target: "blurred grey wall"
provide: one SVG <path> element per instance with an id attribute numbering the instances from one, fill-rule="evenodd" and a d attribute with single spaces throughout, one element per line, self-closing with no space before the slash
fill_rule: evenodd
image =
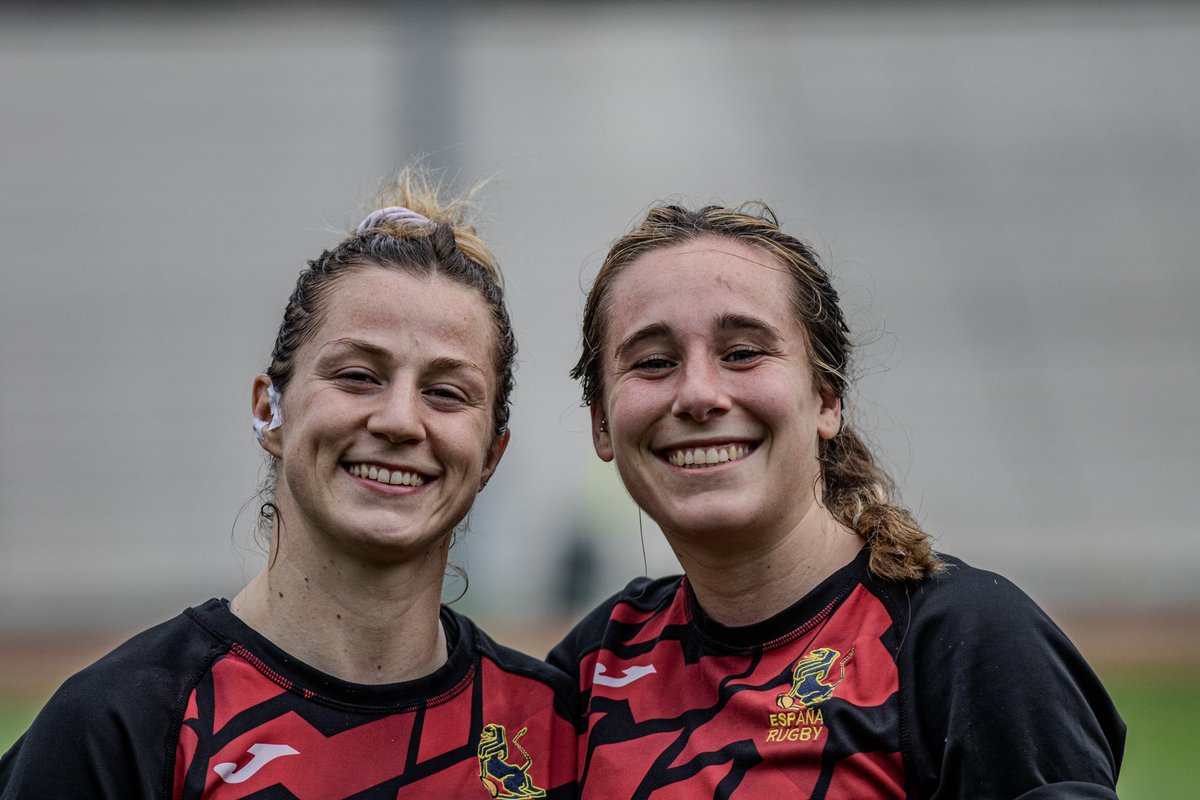
<path id="1" fill-rule="evenodd" d="M 248 427 L 250 379 L 263 367 L 295 273 L 357 220 L 378 183 L 418 151 L 469 181 L 491 174 L 482 228 L 504 265 L 521 352 L 510 450 L 454 551 L 472 580 L 463 607 L 485 618 L 554 618 L 619 587 L 646 564 L 652 574 L 674 570 L 668 547 L 626 499 L 612 470 L 592 455 L 586 418 L 566 373 L 575 360 L 582 295 L 608 246 L 653 200 L 771 202 L 789 230 L 813 240 L 836 276 L 863 343 L 855 411 L 941 548 L 1007 574 L 1053 608 L 1136 608 L 1200 604 L 1200 539 L 1191 505 L 1199 480 L 1200 329 L 1200 10 L 1193 4 L 1015 4 L 975 10 L 929 5 L 456 3 L 437 16 L 415 4 L 158 11 L 143 6 L 0 13 L 0 630 L 145 625 L 215 594 L 231 595 L 263 563 L 252 533 L 262 461 Z"/>

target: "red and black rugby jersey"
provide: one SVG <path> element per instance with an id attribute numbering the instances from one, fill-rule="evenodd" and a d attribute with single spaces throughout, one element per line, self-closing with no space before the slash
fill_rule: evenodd
<path id="1" fill-rule="evenodd" d="M 235 798 L 574 798 L 575 737 L 564 696 L 574 691 L 564 676 L 540 662 L 494 643 L 465 617 L 443 608 L 442 619 L 451 649 L 447 663 L 431 675 L 411 682 L 378 686 L 350 684 L 320 672 L 286 654 L 234 617 L 224 601 L 212 600 L 132 639 L 64 684 L 23 737 L 0 762 L 0 798 L 161 798 L 168 800 Z"/>
<path id="2" fill-rule="evenodd" d="M 916 583 L 886 582 L 868 574 L 866 551 L 789 609 L 761 623 L 739 628 L 722 627 L 700 609 L 685 579 L 636 580 L 590 615 L 551 653 L 550 662 L 574 672 L 581 691 L 579 775 L 584 800 L 796 797 L 859 800 L 863 798 L 1112 798 L 1124 742 L 1124 726 L 1095 675 L 1063 634 L 1029 598 L 1004 579 L 948 557 L 944 574 Z"/>

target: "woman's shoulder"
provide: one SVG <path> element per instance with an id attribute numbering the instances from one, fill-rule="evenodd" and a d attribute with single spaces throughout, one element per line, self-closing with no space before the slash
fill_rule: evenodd
<path id="1" fill-rule="evenodd" d="M 226 647 L 202 621 L 203 608 L 216 601 L 210 601 L 204 605 L 187 611 L 138 633 L 68 679 L 54 696 L 53 701 L 77 701 L 79 706 L 91 706 L 128 697 L 137 697 L 143 701 L 157 688 L 187 682 L 199 664 Z"/>
<path id="2" fill-rule="evenodd" d="M 1045 613 L 1030 596 L 1009 579 L 998 573 L 976 567 L 953 555 L 939 554 L 942 566 L 938 572 L 918 581 L 894 581 L 870 579 L 871 586 L 890 601 L 894 616 L 909 624 L 942 625 L 952 627 L 1022 621 L 1054 625 Z"/>
<path id="3" fill-rule="evenodd" d="M 909 726 L 910 771 L 918 785 L 956 786 L 954 796 L 1015 796 L 1043 784 L 1090 786 L 1088 796 L 1109 797 L 1119 768 L 1126 730 L 1098 677 L 1069 639 L 1044 610 L 1011 581 L 992 571 L 976 568 L 953 556 L 943 556 L 944 570 L 916 583 L 873 581 L 889 597 L 900 623 L 896 632 L 897 659 L 902 681 L 901 701 Z"/>
<path id="4" fill-rule="evenodd" d="M 1007 680 L 1025 684 L 1020 678 L 1044 671 L 1058 675 L 1071 675 L 1094 691 L 1099 683 L 1070 638 L 1032 598 L 1010 580 L 994 572 L 972 566 L 953 556 L 943 556 L 944 570 L 918 582 L 892 584 L 884 589 L 896 611 L 899 659 L 927 677 L 941 670 L 943 679 L 963 682 L 994 673 L 1005 665 L 1014 668 Z"/>
<path id="5" fill-rule="evenodd" d="M 584 627 L 590 622 L 602 621 L 620 617 L 625 613 L 641 616 L 655 613 L 672 604 L 683 590 L 684 578 L 681 574 L 656 578 L 643 576 L 632 579 L 626 586 L 600 603 L 581 620 L 579 627 Z"/>
<path id="6" fill-rule="evenodd" d="M 92 796 L 89 792 L 96 788 L 87 776 L 111 775 L 109 797 L 141 787 L 143 780 L 160 780 L 166 740 L 178 717 L 182 715 L 188 687 L 198 679 L 214 656 L 223 650 L 222 642 L 197 621 L 194 608 L 141 632 L 67 679 L 48 701 L 31 726 L 0 763 L 0 787 L 15 797 L 47 796 L 36 792 L 50 791 L 53 796 Z"/>
<path id="7" fill-rule="evenodd" d="M 632 580 L 621 590 L 608 597 L 582 618 L 570 635 L 586 637 L 589 633 L 599 637 L 611 622 L 631 622 L 652 616 L 671 606 L 680 596 L 683 586 L 683 576 L 676 575 L 658 578 L 639 577 Z"/>
<path id="8" fill-rule="evenodd" d="M 629 582 L 626 586 L 603 601 L 583 617 L 551 652 L 548 658 L 549 662 L 574 675 L 581 657 L 600 648 L 607 637 L 622 630 L 637 628 L 671 608 L 679 609 L 682 615 L 685 604 L 682 599 L 684 577 L 677 575 L 659 578 L 639 577 Z"/>

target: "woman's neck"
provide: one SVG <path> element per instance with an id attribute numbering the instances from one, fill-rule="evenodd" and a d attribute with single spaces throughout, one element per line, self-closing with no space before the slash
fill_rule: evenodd
<path id="1" fill-rule="evenodd" d="M 667 535 L 702 608 L 713 619 L 726 626 L 742 626 L 760 622 L 789 607 L 854 558 L 863 546 L 863 539 L 834 518 L 823 504 L 814 501 L 799 523 L 773 536 L 763 531 L 747 532 L 746 536 L 706 537 L 705 542 Z"/>
<path id="2" fill-rule="evenodd" d="M 343 559 L 320 559 L 320 565 L 306 564 L 304 558 L 280 556 L 254 578 L 230 603 L 233 613 L 279 647 L 313 667 L 343 680 L 365 684 L 381 684 L 412 680 L 430 674 L 447 661 L 447 643 L 439 613 L 445 554 L 438 558 L 386 567 L 359 564 Z"/>

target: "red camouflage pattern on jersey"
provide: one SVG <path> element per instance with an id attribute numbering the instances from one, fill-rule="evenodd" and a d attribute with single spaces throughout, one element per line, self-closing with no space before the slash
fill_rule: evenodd
<path id="1" fill-rule="evenodd" d="M 511 730 L 528 729 L 520 743 L 533 757 L 531 773 L 547 791 L 546 798 L 572 798 L 574 734 L 568 723 L 553 711 L 553 690 L 538 681 L 504 671 L 486 657 L 453 690 L 413 708 L 369 710 L 344 708 L 296 687 L 238 645 L 214 664 L 190 696 L 176 750 L 173 800 L 222 800 L 226 798 L 482 798 L 493 797 L 481 781 L 477 747 L 484 725 L 501 723 Z"/>
<path id="2" fill-rule="evenodd" d="M 584 800 L 653 799 L 809 797 L 836 800 L 905 797 L 899 737 L 898 674 L 894 655 L 884 643 L 893 622 L 881 602 L 861 585 L 796 631 L 760 647 L 737 651 L 702 642 L 689 617 L 687 593 L 682 583 L 668 608 L 644 611 L 627 604 L 617 604 L 609 621 L 629 633 L 620 645 L 587 654 L 580 663 L 580 684 L 588 699 L 587 724 L 579 755 Z M 811 706 L 782 707 L 780 698 L 791 691 L 798 661 L 822 647 L 837 653 L 823 673 L 806 677 L 822 684 L 828 697 Z M 597 683 L 597 663 L 603 667 Z"/>

